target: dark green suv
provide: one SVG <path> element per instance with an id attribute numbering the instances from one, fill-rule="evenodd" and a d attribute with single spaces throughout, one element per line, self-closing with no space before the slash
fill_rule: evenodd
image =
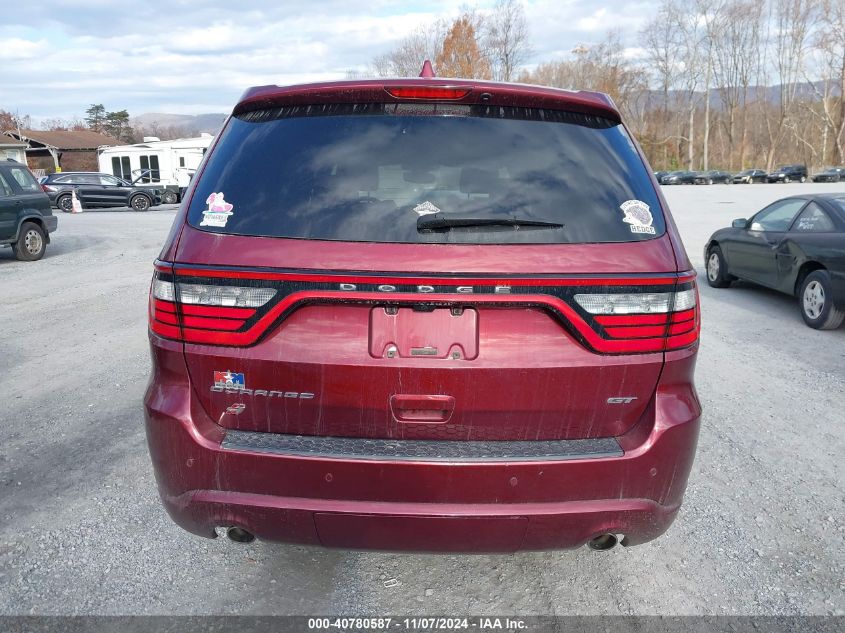
<path id="1" fill-rule="evenodd" d="M 42 258 L 50 240 L 49 234 L 57 229 L 58 218 L 52 214 L 51 205 L 48 197 L 27 167 L 14 161 L 1 161 L 0 166 L 0 245 L 8 245 L 12 247 L 17 259 L 25 261 L 34 261 Z"/>

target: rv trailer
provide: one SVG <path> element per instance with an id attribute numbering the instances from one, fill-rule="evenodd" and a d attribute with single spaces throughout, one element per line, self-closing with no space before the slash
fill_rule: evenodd
<path id="1" fill-rule="evenodd" d="M 137 144 L 98 148 L 99 171 L 106 173 L 110 173 L 122 179 L 142 185 L 155 185 L 162 193 L 162 203 L 169 204 L 179 202 L 182 194 L 199 165 L 213 138 L 211 134 L 203 133 L 198 137 L 162 141 L 155 137 L 144 137 L 144 142 Z"/>

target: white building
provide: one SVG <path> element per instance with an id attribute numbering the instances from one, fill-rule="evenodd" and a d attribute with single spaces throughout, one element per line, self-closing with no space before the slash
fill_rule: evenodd
<path id="1" fill-rule="evenodd" d="M 0 161 L 11 160 L 16 161 L 22 164 L 27 164 L 25 151 L 27 147 L 26 144 L 15 141 L 10 138 L 0 137 Z"/>
<path id="2" fill-rule="evenodd" d="M 163 191 L 162 201 L 166 203 L 178 202 L 182 191 L 186 188 L 213 139 L 212 135 L 203 132 L 199 137 L 162 141 L 155 137 L 145 137 L 142 143 L 112 147 L 103 147 L 97 150 L 100 172 L 110 173 L 126 180 L 159 185 Z"/>

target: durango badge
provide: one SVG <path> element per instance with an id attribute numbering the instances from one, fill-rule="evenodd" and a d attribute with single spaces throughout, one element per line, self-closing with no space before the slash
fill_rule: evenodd
<path id="1" fill-rule="evenodd" d="M 622 203 L 620 207 L 626 215 L 622 220 L 630 225 L 630 229 L 632 233 L 656 234 L 655 228 L 652 225 L 653 221 L 653 217 L 647 204 L 639 200 L 629 200 Z"/>

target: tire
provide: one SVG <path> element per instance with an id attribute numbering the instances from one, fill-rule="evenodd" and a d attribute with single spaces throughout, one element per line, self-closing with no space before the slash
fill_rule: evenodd
<path id="1" fill-rule="evenodd" d="M 798 294 L 799 309 L 806 324 L 814 329 L 829 330 L 838 328 L 845 319 L 845 311 L 840 307 L 835 306 L 832 300 L 832 287 L 829 273 L 824 269 L 813 271 L 804 278 Z"/>
<path id="2" fill-rule="evenodd" d="M 806 182 L 806 178 L 805 176 L 801 176 L 800 181 L 802 184 Z"/>
<path id="3" fill-rule="evenodd" d="M 129 201 L 129 206 L 135 211 L 143 212 L 149 210 L 150 206 L 150 200 L 145 195 L 139 194 L 135 194 Z"/>
<path id="4" fill-rule="evenodd" d="M 712 287 L 717 288 L 723 288 L 728 287 L 735 278 L 729 274 L 726 262 L 719 246 L 714 244 L 708 250 L 705 265 L 708 284 Z"/>
<path id="5" fill-rule="evenodd" d="M 57 208 L 66 213 L 72 212 L 72 196 L 69 194 L 63 194 L 57 198 L 56 203 Z"/>
<path id="6" fill-rule="evenodd" d="M 714 184 L 712 179 L 708 179 L 706 183 L 708 185 L 712 185 Z"/>
<path id="7" fill-rule="evenodd" d="M 178 197 L 176 193 L 172 191 L 165 191 L 162 196 L 162 204 L 174 204 L 178 202 Z"/>
<path id="8" fill-rule="evenodd" d="M 13 248 L 16 259 L 23 261 L 35 261 L 42 258 L 46 249 L 46 236 L 42 227 L 35 223 L 31 222 L 25 222 L 21 225 L 18 242 L 14 243 Z"/>
<path id="9" fill-rule="evenodd" d="M 784 177 L 784 183 L 788 183 L 787 184 L 791 182 L 791 180 L 789 176 L 785 176 L 787 177 Z"/>

